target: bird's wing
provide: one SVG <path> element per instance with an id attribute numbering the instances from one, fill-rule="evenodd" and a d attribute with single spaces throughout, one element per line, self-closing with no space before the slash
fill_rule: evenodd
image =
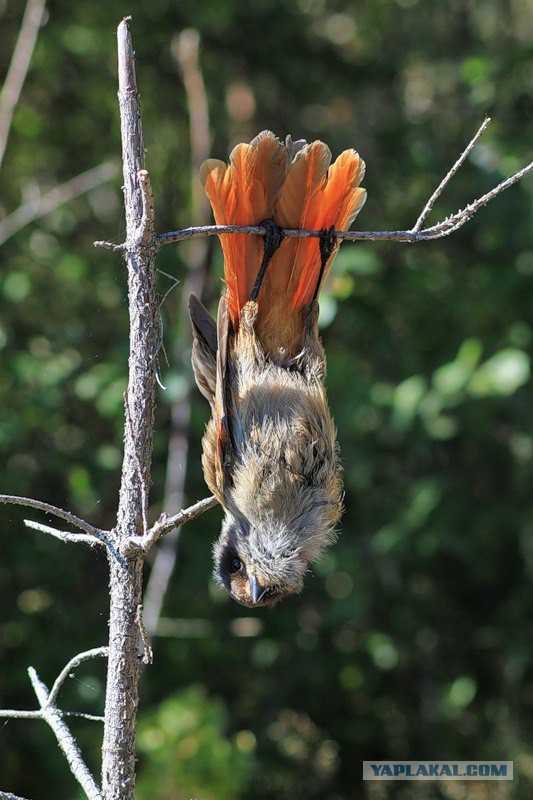
<path id="1" fill-rule="evenodd" d="M 192 358 L 192 364 L 197 386 L 213 408 L 215 403 L 216 383 L 217 337 L 217 330 L 215 322 L 205 307 L 195 295 L 191 293 L 188 303 L 193 335 Z"/>

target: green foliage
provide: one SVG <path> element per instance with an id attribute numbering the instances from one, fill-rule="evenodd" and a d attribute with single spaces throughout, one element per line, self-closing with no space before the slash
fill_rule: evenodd
<path id="1" fill-rule="evenodd" d="M 248 782 L 255 745 L 255 738 L 251 731 L 241 730 L 230 740 L 224 733 L 227 717 L 220 702 L 209 700 L 201 687 L 193 686 L 180 693 L 171 695 L 162 702 L 154 713 L 142 715 L 138 730 L 138 752 L 147 759 L 144 767 L 142 759 L 137 787 L 140 800 L 144 797 L 156 800 L 179 800 L 193 796 L 201 800 L 228 800 L 242 796 Z"/>
<path id="2" fill-rule="evenodd" d="M 346 488 L 346 512 L 339 541 L 309 575 L 304 593 L 271 613 L 242 610 L 211 586 L 210 549 L 221 515 L 214 510 L 182 531 L 178 564 L 165 605 L 166 627 L 154 642 L 156 659 L 141 684 L 140 796 L 368 800 L 492 797 L 527 799 L 533 788 L 531 630 L 533 562 L 533 465 L 531 347 L 533 335 L 531 217 L 531 177 L 489 205 L 453 237 L 423 244 L 343 244 L 321 306 L 330 398 L 339 431 Z M 173 37 L 186 27 L 198 27 L 202 42 L 201 58 L 210 104 L 214 156 L 224 157 L 234 142 L 265 129 L 326 140 L 334 153 L 354 145 L 367 163 L 368 201 L 356 223 L 367 230 L 409 227 L 486 113 L 494 123 L 436 205 L 433 222 L 482 194 L 530 158 L 532 20 L 528 1 L 384 0 L 358 4 L 329 0 L 139 1 L 132 10 L 117 2 L 76 4 L 52 0 L 15 116 L 2 171 L 1 214 L 104 160 L 119 160 L 114 31 L 119 20 L 131 10 L 148 158 L 160 231 L 191 225 L 188 123 L 185 96 L 172 52 Z M 92 248 L 94 239 L 122 240 L 120 178 L 25 227 L 2 246 L 0 269 L 0 491 L 43 498 L 111 528 L 115 520 L 128 349 L 124 268 L 120 256 Z M 0 706 L 34 708 L 25 670 L 32 663 L 49 684 L 73 653 L 104 643 L 107 632 L 107 578 L 104 558 L 24 529 L 25 510 L 1 507 L 0 512 Z M 78 797 L 64 760 L 42 722 L 13 720 L 0 729 L 0 789 L 39 799 Z M 449 786 L 361 784 L 363 758 L 514 759 L 516 780 L 507 788 Z M 173 356 L 159 365 L 167 392 L 160 391 L 151 497 L 154 517 L 162 508 L 171 401 L 184 395 L 189 378 Z M 181 281 L 162 308 L 165 350 L 185 354 L 188 346 L 178 317 L 187 262 L 186 244 L 162 250 L 157 266 Z M 62 690 L 63 707 L 102 711 L 102 668 L 88 667 Z M 196 392 L 191 410 L 187 492 L 191 501 L 204 495 L 199 442 L 209 410 Z M 3 38 L 0 73 L 6 72 L 23 10 L 21 1 L 0 5 Z M 100 730 L 80 720 L 73 727 L 97 773 Z M 213 306 L 220 289 L 220 249 L 212 242 L 214 256 L 206 300 Z M 161 296 L 169 289 L 168 277 L 159 275 Z"/>

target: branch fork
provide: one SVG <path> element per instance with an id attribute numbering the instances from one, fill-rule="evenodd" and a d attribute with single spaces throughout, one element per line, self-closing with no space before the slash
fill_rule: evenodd
<path id="1" fill-rule="evenodd" d="M 218 502 L 215 496 L 210 496 L 169 517 L 166 513 L 162 513 L 154 525 L 141 536 L 132 536 L 123 547 L 122 551 L 126 555 L 131 555 L 140 552 L 145 553 L 158 541 L 173 530 L 194 519 L 215 506 Z"/>
<path id="2" fill-rule="evenodd" d="M 87 719 L 103 722 L 103 718 L 81 712 L 63 712 L 56 704 L 58 695 L 67 677 L 83 662 L 96 657 L 104 657 L 108 655 L 108 647 L 101 647 L 89 650 L 79 654 L 70 660 L 60 673 L 50 691 L 32 666 L 28 668 L 28 674 L 39 704 L 39 709 L 30 711 L 10 709 L 0 710 L 0 718 L 40 719 L 45 721 L 52 730 L 75 778 L 84 790 L 86 797 L 90 800 L 102 800 L 102 793 L 84 761 L 76 741 L 64 720 L 65 716 L 80 716 Z M 4 796 L 0 791 L 0 797 Z"/>

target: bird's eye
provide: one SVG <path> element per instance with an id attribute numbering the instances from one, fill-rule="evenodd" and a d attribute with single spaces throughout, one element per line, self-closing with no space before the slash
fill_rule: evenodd
<path id="1" fill-rule="evenodd" d="M 237 572 L 241 570 L 242 568 L 242 563 L 240 559 L 238 558 L 233 558 L 231 562 L 231 571 L 233 572 Z"/>

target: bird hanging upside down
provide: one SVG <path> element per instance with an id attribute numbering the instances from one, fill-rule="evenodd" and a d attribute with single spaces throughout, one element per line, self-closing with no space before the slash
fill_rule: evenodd
<path id="1" fill-rule="evenodd" d="M 196 296 L 190 296 L 190 312 L 193 330 L 193 364 L 197 385 L 211 405 L 212 416 L 203 439 L 203 471 L 208 485 L 225 510 L 220 537 L 214 546 L 215 576 L 237 601 L 247 606 L 271 605 L 301 590 L 309 563 L 315 561 L 335 538 L 334 530 L 342 511 L 342 486 L 335 430 L 324 388 L 326 362 L 317 327 L 318 294 L 340 244 L 332 231 L 348 229 L 366 199 L 366 190 L 359 188 L 366 166 L 354 150 L 344 151 L 331 167 L 331 152 L 324 143 L 286 140 L 285 145 L 267 130 L 248 144 L 238 144 L 230 155 L 230 164 L 212 158 L 203 163 L 200 174 L 218 224 L 263 225 L 268 231 L 264 237 L 245 234 L 220 234 L 224 258 L 225 291 L 220 301 L 216 325 Z M 320 238 L 282 238 L 281 229 L 321 230 Z"/>

